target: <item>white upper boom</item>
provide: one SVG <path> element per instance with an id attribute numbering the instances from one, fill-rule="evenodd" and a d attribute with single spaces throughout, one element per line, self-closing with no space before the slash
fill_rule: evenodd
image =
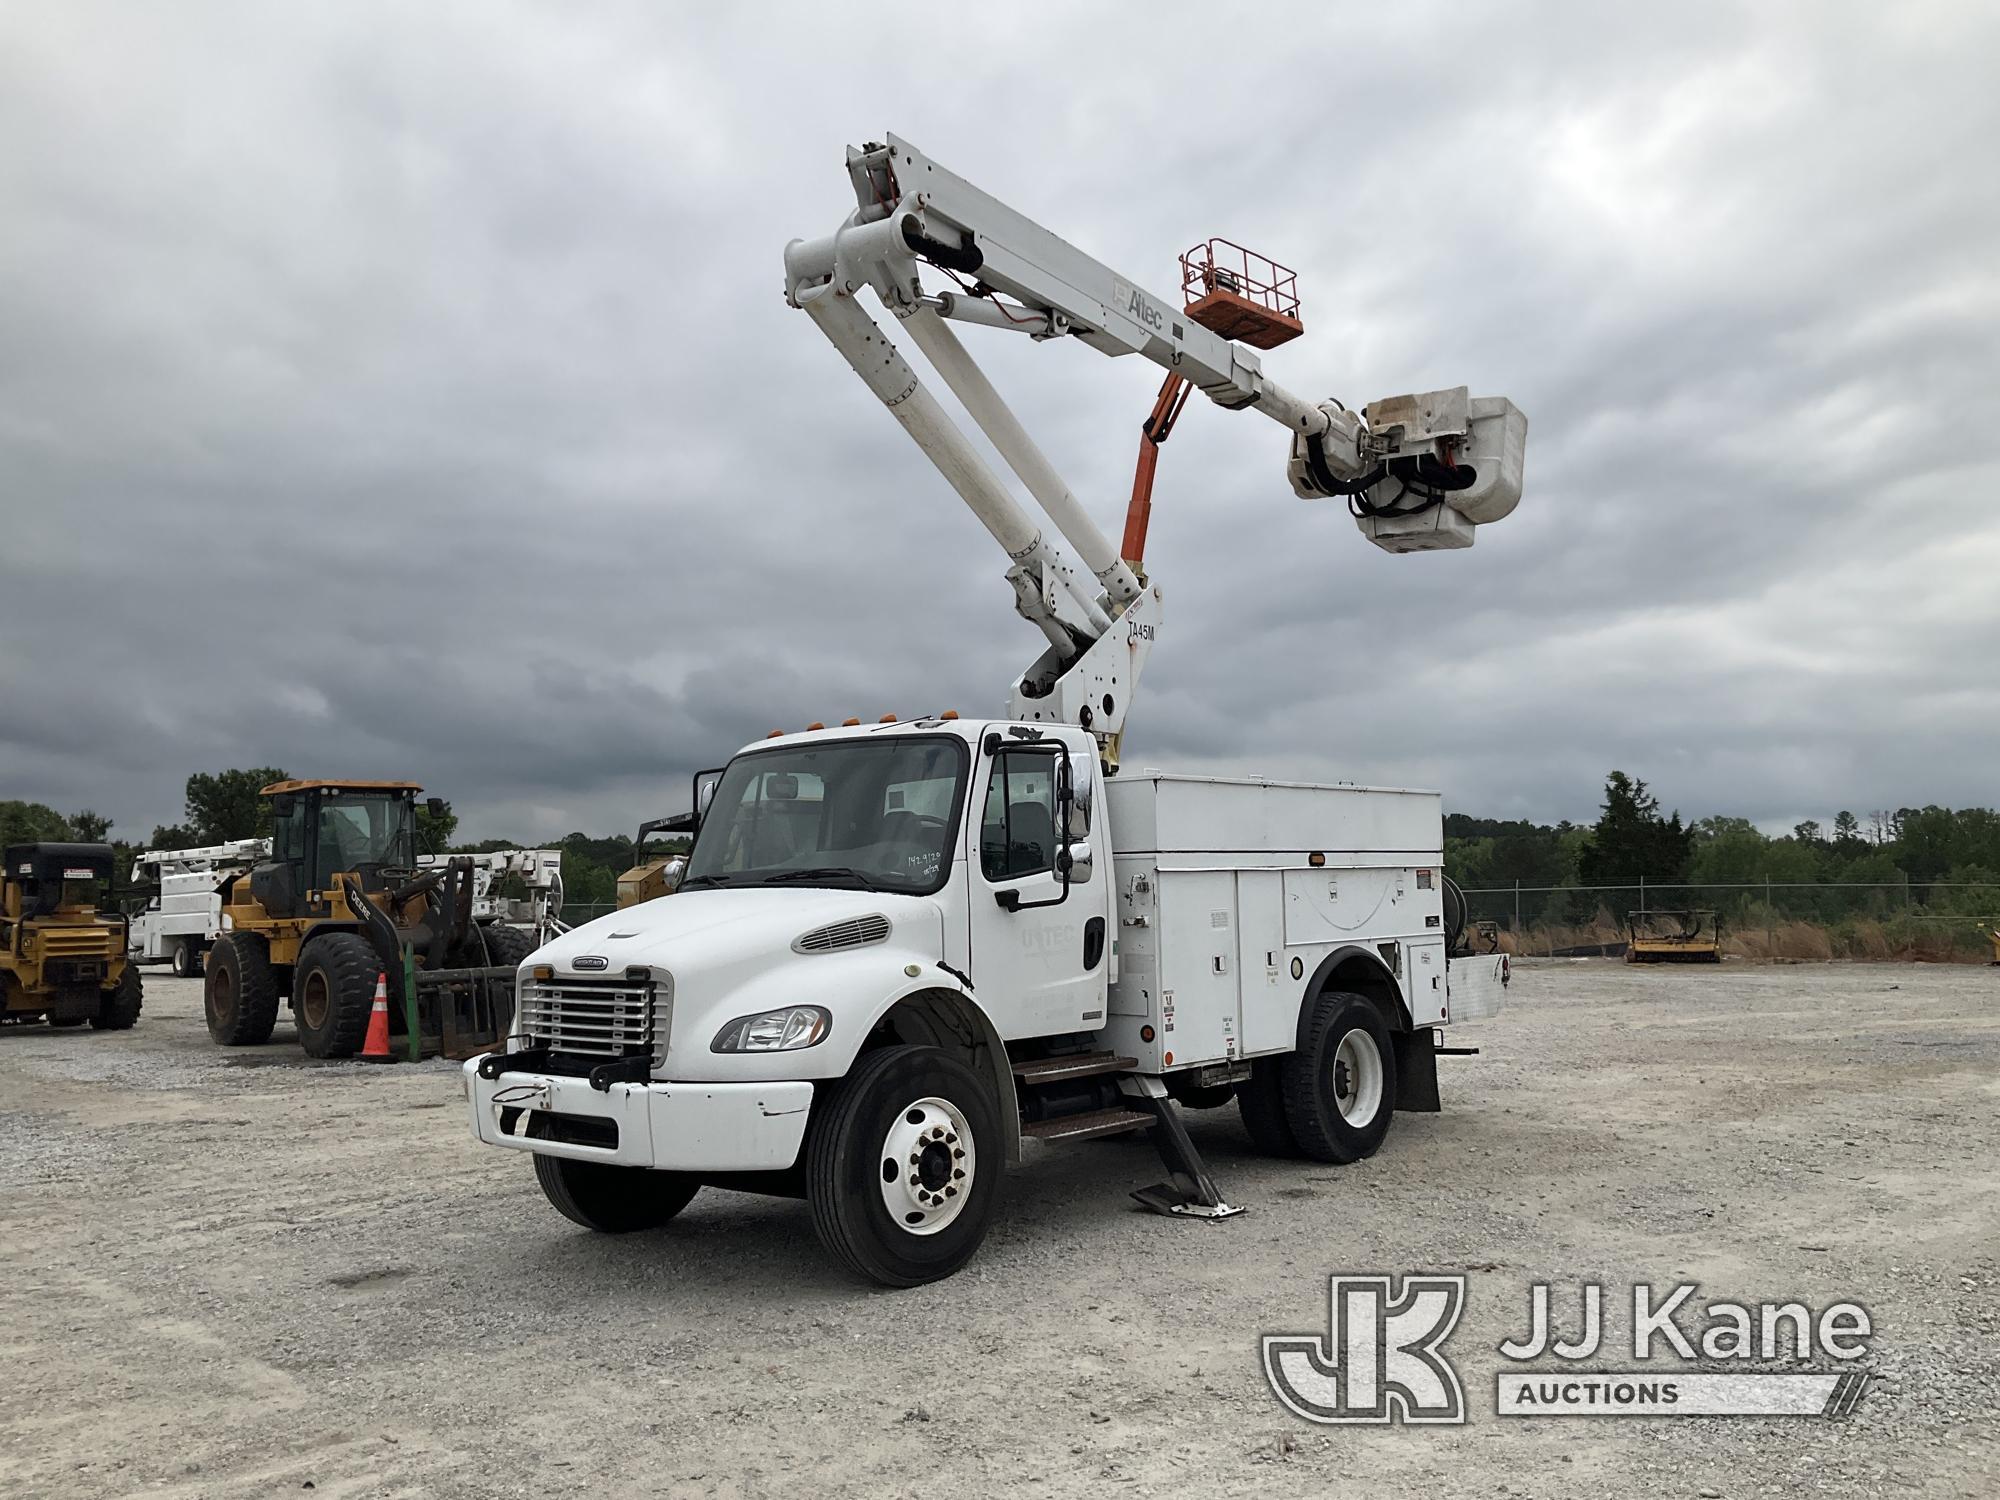
<path id="1" fill-rule="evenodd" d="M 807 311 L 1007 552 L 1018 610 L 1046 634 L 1050 647 L 1017 684 L 1009 711 L 1017 718 L 1077 724 L 1097 734 L 1113 764 L 1127 706 L 1160 620 L 1160 589 L 1119 556 L 947 326 L 948 319 L 1024 332 L 1041 341 L 1070 337 L 1111 356 L 1136 353 L 1189 380 L 1220 407 L 1259 411 L 1290 433 L 1288 476 L 1297 495 L 1345 497 L 1365 536 L 1396 552 L 1470 546 L 1476 526 L 1505 517 L 1520 499 L 1527 419 L 1504 397 L 1472 398 L 1465 387 L 1380 400 L 1359 409 L 1297 397 L 1264 374 L 1257 351 L 1221 336 L 890 135 L 887 143 L 849 149 L 847 166 L 858 206 L 831 236 L 791 242 L 785 254 L 787 301 Z M 1080 569 L 1020 504 L 856 299 L 865 287 L 892 312 L 1081 561 Z M 919 278 L 922 263 L 948 273 L 956 287 L 928 292 Z"/>

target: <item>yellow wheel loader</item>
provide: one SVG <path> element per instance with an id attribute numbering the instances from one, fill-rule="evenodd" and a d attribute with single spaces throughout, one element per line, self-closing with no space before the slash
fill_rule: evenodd
<path id="1" fill-rule="evenodd" d="M 473 861 L 462 857 L 420 870 L 416 850 L 416 783 L 393 781 L 288 780 L 263 788 L 273 813 L 270 857 L 227 879 L 221 888 L 222 934 L 208 953 L 205 980 L 205 1016 L 212 1039 L 224 1046 L 257 1045 L 270 1039 L 282 1000 L 290 1003 L 303 1049 L 315 1058 L 352 1057 L 364 1043 L 378 978 L 386 980 L 393 1051 L 400 1055 L 468 1056 L 504 1040 L 512 1016 L 515 968 L 534 948 L 534 939 L 517 928 L 473 920 Z"/>
<path id="2" fill-rule="evenodd" d="M 57 1028 L 88 1024 L 99 1030 L 129 1030 L 139 1018 L 142 1000 L 141 974 L 128 959 L 129 927 L 126 919 L 109 908 L 114 853 L 107 844 L 43 842 L 10 846 L 4 850 L 5 869 L 0 874 L 0 1018 L 12 1023 L 42 1020 Z"/>

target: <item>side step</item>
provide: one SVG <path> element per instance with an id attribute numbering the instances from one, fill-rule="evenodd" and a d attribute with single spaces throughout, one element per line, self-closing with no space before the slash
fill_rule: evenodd
<path id="1" fill-rule="evenodd" d="M 1022 1137 L 1050 1143 L 1086 1139 L 1149 1129 L 1158 1123 L 1153 1114 L 1139 1110 L 1113 1108 L 1021 1124 Z"/>
<path id="2" fill-rule="evenodd" d="M 1127 1072 L 1137 1067 L 1137 1059 L 1107 1052 L 1069 1054 L 1011 1063 L 1014 1075 L 1024 1083 L 1037 1084 L 1106 1074 Z"/>

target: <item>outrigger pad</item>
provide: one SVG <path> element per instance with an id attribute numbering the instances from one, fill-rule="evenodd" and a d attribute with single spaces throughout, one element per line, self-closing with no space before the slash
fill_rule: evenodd
<path id="1" fill-rule="evenodd" d="M 1187 1133 L 1171 1098 L 1143 1094 L 1130 1097 L 1130 1103 L 1154 1114 L 1157 1123 L 1150 1135 L 1170 1175 L 1167 1181 L 1132 1193 L 1132 1197 L 1150 1211 L 1183 1218 L 1222 1219 L 1242 1213 L 1244 1208 L 1226 1203 Z"/>

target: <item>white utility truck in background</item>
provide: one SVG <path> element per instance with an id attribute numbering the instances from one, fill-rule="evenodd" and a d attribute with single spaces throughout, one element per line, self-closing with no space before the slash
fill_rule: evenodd
<path id="1" fill-rule="evenodd" d="M 1442 873 L 1441 799 L 1431 792 L 1118 770 L 1126 714 L 1162 620 L 1162 590 L 1141 562 L 1153 461 L 1190 384 L 1222 407 L 1259 411 L 1288 429 L 1293 490 L 1345 499 L 1364 536 L 1394 553 L 1471 545 L 1477 526 L 1506 516 L 1519 498 L 1526 421 L 1508 401 L 1451 389 L 1351 408 L 1294 397 L 1264 375 L 1256 353 L 1301 330 L 1291 273 L 1218 240 L 1184 255 L 1182 306 L 1154 297 L 892 137 L 847 157 L 857 207 L 833 235 L 786 248 L 787 300 L 811 316 L 1008 553 L 1016 608 L 1048 641 L 997 720 L 932 717 L 776 733 L 695 779 L 693 845 L 677 891 L 575 928 L 523 962 L 509 1047 L 466 1065 L 471 1126 L 481 1141 L 531 1153 L 543 1192 L 572 1221 L 608 1232 L 663 1224 L 707 1185 L 804 1196 L 825 1247 L 860 1276 L 906 1286 L 951 1274 L 976 1251 L 1021 1145 L 1150 1130 L 1169 1177 L 1134 1196 L 1161 1213 L 1217 1219 L 1235 1213 L 1205 1169 L 1174 1108 L 1237 1104 L 1252 1140 L 1270 1154 L 1349 1163 L 1377 1150 L 1396 1110 L 1436 1110 L 1441 1028 L 1500 1008 L 1508 961 L 1462 951 L 1463 906 Z M 1169 372 L 1143 442 L 1122 555 L 1096 527 L 946 325 L 951 319 L 1150 359 Z M 1039 528 L 861 305 L 864 289 L 891 311 L 1081 561 Z M 926 266 L 953 284 L 927 292 Z"/>
<path id="2" fill-rule="evenodd" d="M 173 975 L 192 978 L 203 973 L 204 953 L 222 933 L 220 886 L 231 874 L 245 873 L 270 855 L 270 840 L 254 838 L 183 850 L 147 850 L 136 856 L 130 880 L 155 887 L 145 906 L 129 918 L 129 957 L 138 962 L 169 961 Z"/>
<path id="3" fill-rule="evenodd" d="M 223 932 L 221 885 L 232 875 L 243 874 L 270 857 L 271 840 L 254 838 L 183 850 L 146 850 L 136 857 L 131 874 L 132 884 L 154 886 L 144 908 L 131 916 L 129 957 L 140 962 L 168 961 L 175 976 L 190 977 L 203 973 L 204 955 Z M 563 897 L 559 849 L 497 851 L 461 856 L 473 862 L 473 919 L 480 924 L 496 921 L 530 930 L 540 943 L 566 930 L 559 918 Z M 417 855 L 419 869 L 441 867 L 455 856 L 440 854 Z M 519 896 L 502 894 L 512 886 L 526 893 Z"/>

